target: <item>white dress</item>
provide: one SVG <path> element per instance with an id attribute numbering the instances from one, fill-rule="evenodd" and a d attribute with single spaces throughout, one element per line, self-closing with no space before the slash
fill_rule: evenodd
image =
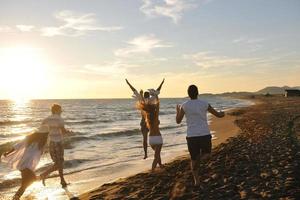
<path id="1" fill-rule="evenodd" d="M 27 143 L 26 139 L 17 144 L 13 146 L 15 150 L 9 154 L 5 157 L 2 154 L 1 159 L 1 161 L 6 163 L 13 169 L 21 170 L 26 169 L 26 168 L 31 170 L 34 171 L 38 164 L 40 160 L 42 153 L 42 151 L 38 148 L 38 144 L 33 142 L 33 143 L 28 146 L 27 146 L 26 142 Z"/>

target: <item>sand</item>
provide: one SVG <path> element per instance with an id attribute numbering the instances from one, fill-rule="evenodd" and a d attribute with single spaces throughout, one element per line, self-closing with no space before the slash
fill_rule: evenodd
<path id="1" fill-rule="evenodd" d="M 218 118 L 214 116 L 212 116 L 210 126 L 210 130 L 215 133 L 214 134 L 216 138 L 212 141 L 213 147 L 214 147 L 226 141 L 228 138 L 236 136 L 240 130 L 239 128 L 235 123 L 235 121 L 237 117 L 232 115 L 228 114 L 234 112 L 238 109 L 232 109 L 227 111 L 226 110 L 227 115 L 223 118 Z M 96 194 L 97 194 L 97 189 L 94 189 L 89 192 L 83 193 L 85 194 L 80 195 L 80 199 L 89 199 Z M 174 159 L 166 159 L 169 160 L 175 161 L 177 160 L 188 159 L 189 157 L 188 153 L 184 153 L 179 155 Z M 119 186 L 118 186 L 109 189 L 109 193 L 114 194 L 116 189 L 117 192 L 120 188 Z M 126 177 L 125 180 L 123 179 L 115 180 L 117 181 L 126 181 Z M 149 170 L 142 172 L 145 173 L 150 173 L 150 171 Z M 113 199 L 113 195 L 111 195 L 112 197 Z M 149 167 L 150 169 L 150 164 Z"/>
<path id="2" fill-rule="evenodd" d="M 236 109 L 233 109 L 226 112 L 227 113 L 225 117 L 223 118 L 218 118 L 214 116 L 212 116 L 212 118 L 210 126 L 210 130 L 213 131 L 216 138 L 217 139 L 213 140 L 213 148 L 221 143 L 225 142 L 228 138 L 236 136 L 240 130 L 240 128 L 235 124 L 236 116 L 229 115 L 228 113 L 231 113 L 236 111 Z"/>
<path id="3" fill-rule="evenodd" d="M 298 139 L 300 130 L 300 98 L 266 97 L 259 97 L 262 103 L 250 107 L 232 111 L 230 117 L 226 117 L 227 124 L 218 119 L 213 119 L 212 129 L 219 130 L 216 134 L 218 140 L 209 160 L 202 161 L 199 172 L 200 177 L 201 187 L 193 187 L 191 181 L 192 180 L 188 158 L 183 158 L 177 159 L 167 164 L 164 168 L 153 173 L 148 171 L 111 183 L 105 184 L 95 189 L 80 196 L 80 199 L 199 199 L 300 199 L 300 144 Z M 232 119 L 236 119 L 236 123 L 239 127 L 238 135 L 236 133 L 237 129 L 233 126 Z M 220 143 L 229 138 L 225 143 Z M 229 130 L 227 135 L 225 130 Z"/>

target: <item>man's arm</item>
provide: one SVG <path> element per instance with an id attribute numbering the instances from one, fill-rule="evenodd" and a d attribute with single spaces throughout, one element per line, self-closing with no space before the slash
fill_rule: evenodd
<path id="1" fill-rule="evenodd" d="M 163 79 L 163 80 L 157 89 L 157 91 L 160 91 L 162 87 L 162 86 L 164 83 L 165 79 Z"/>
<path id="2" fill-rule="evenodd" d="M 219 112 L 217 111 L 209 104 L 208 107 L 208 111 L 215 116 L 219 118 L 221 118 L 225 116 L 225 113 L 222 111 Z"/>
<path id="3" fill-rule="evenodd" d="M 60 124 L 60 128 L 63 134 L 69 134 L 74 132 L 70 130 L 65 128 L 65 123 L 63 119 L 61 119 Z"/>
<path id="4" fill-rule="evenodd" d="M 128 84 L 131 89 L 133 92 L 137 91 L 129 82 L 127 79 L 125 79 L 127 84 Z"/>
<path id="5" fill-rule="evenodd" d="M 183 118 L 185 114 L 184 110 L 183 110 L 182 106 L 178 105 L 176 107 L 177 114 L 176 115 L 176 123 L 179 124 L 181 123 Z"/>

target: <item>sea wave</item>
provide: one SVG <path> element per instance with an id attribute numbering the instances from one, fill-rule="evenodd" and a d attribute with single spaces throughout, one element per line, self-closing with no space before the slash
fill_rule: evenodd
<path id="1" fill-rule="evenodd" d="M 106 123 L 113 122 L 113 120 L 105 119 L 101 120 L 89 119 L 84 119 L 86 120 L 81 120 L 75 121 L 77 120 L 73 121 L 66 121 L 66 124 L 68 125 L 83 124 L 81 125 L 87 124 L 91 124 L 102 123 Z"/>
<path id="2" fill-rule="evenodd" d="M 92 135 L 85 134 L 78 132 L 74 133 L 68 137 L 65 138 L 64 145 L 65 149 L 72 149 L 73 147 L 73 143 L 89 140 L 96 140 L 107 139 L 117 137 L 125 137 L 137 135 L 141 134 L 141 133 L 140 129 L 136 128 L 136 129 L 123 130 L 119 131 L 103 133 Z M 14 144 L 19 141 L 14 141 L 12 142 L 8 142 L 0 145 L 0 155 L 1 155 L 5 152 L 11 149 Z M 179 127 L 176 125 L 172 125 L 168 126 L 162 127 L 159 129 L 163 130 L 167 130 L 172 129 Z M 47 153 L 47 148 L 46 151 Z"/>
<path id="3" fill-rule="evenodd" d="M 0 126 L 4 126 L 15 125 L 24 124 L 28 123 L 35 122 L 34 120 L 30 119 L 25 119 L 23 120 L 4 120 L 0 121 Z"/>

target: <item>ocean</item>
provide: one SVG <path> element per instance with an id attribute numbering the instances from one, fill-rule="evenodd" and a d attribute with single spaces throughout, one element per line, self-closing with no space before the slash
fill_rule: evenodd
<path id="1" fill-rule="evenodd" d="M 133 99 L 97 99 L 81 100 L 31 100 L 26 102 L 0 101 L 0 155 L 14 143 L 20 140 L 33 131 L 38 128 L 42 120 L 50 114 L 50 108 L 53 103 L 57 103 L 63 106 L 63 110 L 62 117 L 65 119 L 66 127 L 75 132 L 65 137 L 65 164 L 64 171 L 66 180 L 71 183 L 68 188 L 71 195 L 79 194 L 89 189 L 97 187 L 104 183 L 109 182 L 121 177 L 125 177 L 145 170 L 150 169 L 153 156 L 152 148 L 148 147 L 149 157 L 145 160 L 143 159 L 142 136 L 139 129 L 139 125 L 141 117 L 139 112 L 135 107 L 135 103 Z M 177 125 L 175 121 L 176 111 L 176 105 L 182 103 L 188 99 L 180 98 L 161 98 L 160 121 L 160 127 L 164 142 L 162 150 L 162 162 L 169 161 L 179 155 L 185 154 L 187 149 L 186 144 L 186 126 L 184 121 L 181 125 Z M 56 173 L 53 173 L 52 177 L 47 180 L 47 186 L 43 187 L 40 182 L 36 182 L 26 191 L 25 196 L 33 197 L 37 199 L 66 199 L 66 192 L 60 188 L 59 180 Z M 0 198 L 6 199 L 14 193 L 19 185 L 20 173 L 9 169 L 4 163 L 0 163 Z M 206 100 L 214 107 L 220 110 L 246 106 L 251 104 L 249 101 L 211 96 L 202 97 Z M 46 150 L 38 166 L 37 175 L 48 166 L 51 162 L 50 156 Z"/>

